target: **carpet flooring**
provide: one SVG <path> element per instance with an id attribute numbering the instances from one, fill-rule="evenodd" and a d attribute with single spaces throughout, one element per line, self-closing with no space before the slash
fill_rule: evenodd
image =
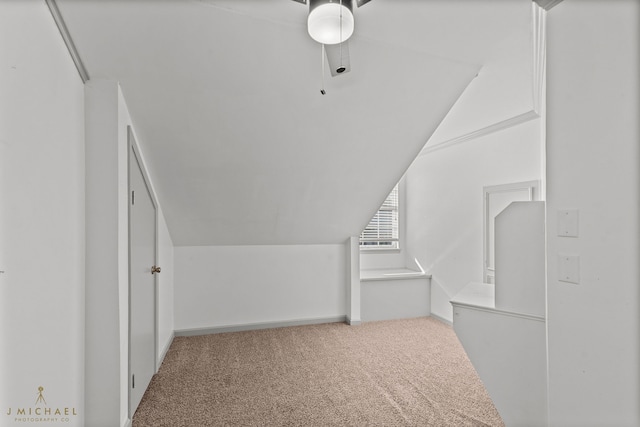
<path id="1" fill-rule="evenodd" d="M 450 326 L 431 318 L 373 322 L 355 326 L 338 323 L 175 338 L 158 373 L 153 379 L 133 419 L 133 427 L 284 426 L 505 426 Z"/>

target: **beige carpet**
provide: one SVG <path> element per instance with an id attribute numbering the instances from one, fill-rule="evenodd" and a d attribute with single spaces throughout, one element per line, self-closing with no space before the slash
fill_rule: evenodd
<path id="1" fill-rule="evenodd" d="M 359 326 L 328 324 L 190 337 L 176 337 L 159 372 L 154 378 L 133 419 L 133 427 L 228 426 L 504 426 L 501 419 L 450 326 L 431 318 L 412 319 L 365 323 Z"/>

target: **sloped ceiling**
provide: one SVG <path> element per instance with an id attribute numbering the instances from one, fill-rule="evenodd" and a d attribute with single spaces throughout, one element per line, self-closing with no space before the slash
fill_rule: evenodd
<path id="1" fill-rule="evenodd" d="M 527 30 L 517 17 L 530 8 L 530 1 L 375 0 L 356 11 L 356 31 L 350 42 L 352 72 L 335 78 L 326 77 L 326 96 L 321 96 L 321 50 L 306 34 L 306 7 L 290 0 L 57 0 L 59 7 L 91 79 L 112 79 L 120 83 L 165 216 L 175 245 L 309 244 L 338 243 L 358 234 L 490 55 L 492 47 Z"/>

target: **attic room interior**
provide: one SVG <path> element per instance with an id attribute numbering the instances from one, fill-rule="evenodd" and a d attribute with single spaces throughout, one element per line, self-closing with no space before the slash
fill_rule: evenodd
<path id="1" fill-rule="evenodd" d="M 112 427 L 178 425 L 162 419 L 143 423 L 132 416 L 160 390 L 169 394 L 181 384 L 195 394 L 184 411 L 194 417 L 212 394 L 246 407 L 264 405 L 266 425 L 462 425 L 573 427 L 640 426 L 640 17 L 640 0 L 538 0 L 356 0 L 132 0 L 4 0 L 0 2 L 0 414 L 0 426 L 29 425 Z M 346 42 L 326 45 L 311 38 L 312 12 L 325 3 L 338 7 L 340 23 L 353 18 L 354 30 Z M 229 366 L 207 372 L 203 392 L 180 376 L 192 361 L 217 355 L 226 341 L 225 356 L 244 378 L 232 377 Z M 472 405 L 485 394 L 499 421 L 488 421 L 486 410 L 440 418 L 425 416 L 436 396 Z M 231 393 L 234 381 L 254 382 L 263 366 L 274 367 L 281 385 L 303 380 L 303 389 L 256 388 L 245 401 Z M 409 390 L 422 381 L 429 392 L 398 396 L 373 381 L 410 369 L 438 366 L 432 377 L 403 378 Z M 299 399 L 320 389 L 325 378 L 333 394 L 307 403 Z M 302 356 L 325 363 L 321 373 L 302 368 Z M 200 342 L 204 347 L 193 360 L 180 359 L 183 350 Z M 430 379 L 454 382 L 459 389 L 428 388 Z M 288 406 L 273 419 L 271 414 L 277 394 Z M 460 353 L 454 368 L 434 364 Z M 367 403 L 353 411 L 342 402 L 348 398 Z M 234 425 L 252 425 L 238 408 Z M 379 406 L 368 393 L 378 388 L 384 396 Z M 323 418 L 315 411 L 324 406 L 337 418 Z M 213 420 L 187 421 L 183 425 L 217 425 Z M 266 355 L 280 355 L 287 365 L 270 362 Z M 344 386 L 347 376 L 359 386 Z"/>

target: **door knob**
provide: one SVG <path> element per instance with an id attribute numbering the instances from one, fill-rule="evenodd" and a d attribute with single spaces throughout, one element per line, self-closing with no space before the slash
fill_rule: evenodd
<path id="1" fill-rule="evenodd" d="M 161 271 L 161 267 L 157 266 L 155 266 L 155 265 L 151 267 L 151 274 L 158 273 L 162 272 Z"/>

